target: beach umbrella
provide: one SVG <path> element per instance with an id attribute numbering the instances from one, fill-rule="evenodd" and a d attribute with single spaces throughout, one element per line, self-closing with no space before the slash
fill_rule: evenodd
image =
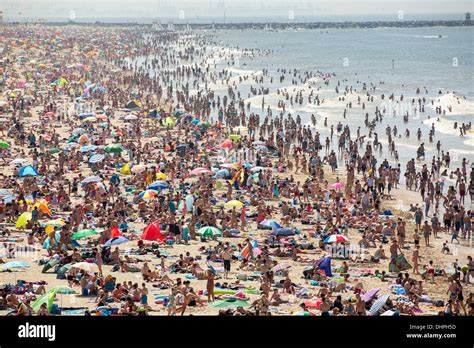
<path id="1" fill-rule="evenodd" d="M 55 153 L 59 153 L 61 150 L 57 148 L 49 148 L 47 151 L 50 153 L 55 154 Z"/>
<path id="2" fill-rule="evenodd" d="M 369 311 L 369 315 L 373 316 L 377 314 L 377 313 L 385 304 L 390 296 L 390 294 L 386 294 L 381 296 L 372 304 L 372 305 Z"/>
<path id="3" fill-rule="evenodd" d="M 375 288 L 368 291 L 362 296 L 362 300 L 366 302 L 368 302 L 382 289 L 378 288 Z"/>
<path id="4" fill-rule="evenodd" d="M 291 315 L 294 316 L 316 316 L 316 314 L 312 312 L 306 311 L 298 311 L 300 312 L 295 312 Z"/>
<path id="5" fill-rule="evenodd" d="M 203 236 L 215 237 L 219 237 L 222 236 L 222 231 L 219 229 L 215 227 L 211 226 L 207 226 L 200 228 L 196 233 L 196 235 Z"/>
<path id="6" fill-rule="evenodd" d="M 108 127 L 109 124 L 106 122 L 102 122 L 98 124 L 100 125 L 99 126 L 104 128 Z"/>
<path id="7" fill-rule="evenodd" d="M 263 170 L 271 170 L 272 168 L 257 166 L 250 169 L 250 171 L 254 173 L 257 172 L 259 172 Z"/>
<path id="8" fill-rule="evenodd" d="M 216 172 L 215 177 L 220 178 L 224 178 L 230 176 L 230 174 L 228 170 L 226 169 L 221 169 Z"/>
<path id="9" fill-rule="evenodd" d="M 229 149 L 232 148 L 233 145 L 231 140 L 227 139 L 228 140 L 224 140 L 219 146 L 221 148 L 225 148 Z"/>
<path id="10" fill-rule="evenodd" d="M 120 145 L 116 144 L 110 144 L 112 145 L 107 145 L 104 150 L 105 152 L 110 153 L 119 153 L 123 151 L 123 149 Z"/>
<path id="11" fill-rule="evenodd" d="M 90 143 L 91 142 L 88 136 L 86 135 L 88 134 L 83 134 L 78 138 L 77 142 L 80 144 Z"/>
<path id="12" fill-rule="evenodd" d="M 90 157 L 88 162 L 92 164 L 98 163 L 105 159 L 105 155 L 101 154 L 94 154 L 94 155 Z"/>
<path id="13" fill-rule="evenodd" d="M 30 212 L 25 212 L 21 214 L 17 220 L 16 225 L 16 227 L 17 229 L 26 227 L 28 220 L 29 222 L 32 218 L 32 216 Z"/>
<path id="14" fill-rule="evenodd" d="M 176 122 L 174 118 L 170 116 L 168 116 L 164 121 L 164 125 L 167 127 L 172 127 L 176 125 Z"/>
<path id="15" fill-rule="evenodd" d="M 27 268 L 31 267 L 25 262 L 21 261 L 12 261 L 0 265 L 0 269 L 6 269 L 23 268 Z"/>
<path id="16" fill-rule="evenodd" d="M 93 122 L 97 121 L 97 118 L 94 116 L 90 116 L 85 118 L 82 120 L 85 122 Z"/>
<path id="17" fill-rule="evenodd" d="M 72 239 L 80 239 L 88 237 L 93 235 L 97 235 L 99 233 L 95 230 L 91 229 L 82 229 L 84 230 L 80 230 L 72 235 L 71 238 Z"/>
<path id="18" fill-rule="evenodd" d="M 20 158 L 15 158 L 14 160 L 10 161 L 10 164 L 13 165 L 21 164 L 29 162 L 29 160 L 28 159 Z"/>
<path id="19" fill-rule="evenodd" d="M 79 135 L 87 132 L 87 130 L 83 128 L 79 127 L 80 128 L 75 128 L 72 132 L 73 135 Z"/>
<path id="20" fill-rule="evenodd" d="M 326 237 L 323 242 L 326 243 L 334 243 L 347 242 L 348 240 L 345 236 L 338 234 L 333 234 L 333 235 Z"/>
<path id="21" fill-rule="evenodd" d="M 264 145 L 265 147 L 266 143 L 265 142 L 258 140 L 253 142 L 252 141 L 252 145 Z"/>
<path id="22" fill-rule="evenodd" d="M 156 179 L 160 180 L 161 179 L 167 179 L 168 177 L 167 175 L 161 172 L 158 172 L 156 175 Z"/>
<path id="23" fill-rule="evenodd" d="M 56 292 L 54 291 L 49 291 L 36 299 L 36 300 L 31 303 L 31 308 L 32 308 L 34 312 L 38 312 L 43 304 L 46 304 L 48 312 L 49 311 L 51 311 Z"/>
<path id="24" fill-rule="evenodd" d="M 97 149 L 97 146 L 93 145 L 85 145 L 87 146 L 82 146 L 79 150 L 79 151 L 84 153 L 87 152 L 93 151 Z"/>
<path id="25" fill-rule="evenodd" d="M 232 200 L 227 202 L 223 205 L 226 207 L 240 207 L 244 206 L 244 203 L 243 203 L 238 200 Z"/>
<path id="26" fill-rule="evenodd" d="M 250 305 L 247 301 L 243 300 L 239 300 L 234 298 L 233 298 L 228 299 L 215 301 L 211 304 L 212 307 L 217 308 L 240 307 L 249 307 Z"/>
<path id="27" fill-rule="evenodd" d="M 292 267 L 291 266 L 291 265 L 285 263 L 281 264 L 279 263 L 270 270 L 275 273 L 279 271 L 284 271 Z"/>
<path id="28" fill-rule="evenodd" d="M 337 182 L 338 183 L 331 184 L 330 187 L 335 189 L 339 189 L 345 187 L 345 184 Z"/>
<path id="29" fill-rule="evenodd" d="M 84 184 L 93 183 L 101 182 L 102 180 L 102 178 L 98 176 L 90 176 L 86 178 L 80 183 Z"/>
<path id="30" fill-rule="evenodd" d="M 13 195 L 13 191 L 12 191 L 9 189 L 0 189 L 0 196 L 8 196 Z"/>
<path id="31" fill-rule="evenodd" d="M 212 125 L 208 122 L 206 121 L 202 121 L 197 124 L 197 125 L 201 127 L 208 127 Z"/>
<path id="32" fill-rule="evenodd" d="M 268 150 L 269 149 L 265 146 L 261 145 L 257 146 L 254 148 L 258 151 L 263 152 L 267 152 Z"/>
<path id="33" fill-rule="evenodd" d="M 200 123 L 200 120 L 198 119 L 194 119 L 190 122 L 195 125 L 196 125 Z"/>
<path id="34" fill-rule="evenodd" d="M 33 166 L 29 165 L 27 166 L 21 167 L 19 171 L 19 175 L 20 177 L 31 176 L 37 176 L 39 175 L 35 168 Z"/>
<path id="35" fill-rule="evenodd" d="M 142 192 L 138 195 L 138 198 L 143 199 L 149 199 L 156 198 L 158 195 L 160 193 L 156 190 L 150 189 L 148 189 Z"/>
<path id="36" fill-rule="evenodd" d="M 3 149 L 8 149 L 10 146 L 7 142 L 3 141 L 0 141 L 0 148 Z"/>
<path id="37" fill-rule="evenodd" d="M 124 120 L 129 121 L 133 121 L 138 119 L 138 116 L 131 114 L 127 115 L 124 118 Z"/>
<path id="38" fill-rule="evenodd" d="M 260 221 L 260 225 L 267 227 L 269 227 L 275 229 L 281 228 L 282 226 L 278 224 L 275 220 L 268 220 L 266 219 L 261 222 Z"/>
<path id="39" fill-rule="evenodd" d="M 112 246 L 121 244 L 125 243 L 129 241 L 130 240 L 122 236 L 118 236 L 120 237 L 115 237 L 108 240 L 105 244 L 105 246 Z"/>
<path id="40" fill-rule="evenodd" d="M 106 120 L 108 118 L 107 115 L 103 114 L 99 114 L 101 115 L 96 115 L 96 118 L 100 120 Z"/>
<path id="41" fill-rule="evenodd" d="M 155 181 L 150 185 L 148 189 L 155 190 L 161 189 L 160 190 L 169 188 L 169 184 L 167 182 L 163 181 Z"/>
<path id="42" fill-rule="evenodd" d="M 98 273 L 99 271 L 97 264 L 93 263 L 83 262 L 79 262 L 72 265 L 72 268 L 77 268 L 83 270 L 87 272 L 91 272 Z"/>
<path id="43" fill-rule="evenodd" d="M 295 233 L 292 229 L 285 227 L 280 228 L 274 229 L 276 230 L 272 232 L 271 235 L 278 236 L 291 236 L 295 235 Z"/>
<path id="44" fill-rule="evenodd" d="M 193 175 L 200 175 L 209 174 L 213 174 L 213 172 L 207 169 L 202 167 L 199 167 L 194 169 L 188 174 Z"/>
<path id="45" fill-rule="evenodd" d="M 232 140 L 236 141 L 241 139 L 241 135 L 236 134 L 232 134 L 227 137 L 231 140 Z"/>
<path id="46" fill-rule="evenodd" d="M 69 286 L 65 285 L 59 285 L 49 290 L 61 294 L 75 294 L 76 292 L 76 290 Z"/>

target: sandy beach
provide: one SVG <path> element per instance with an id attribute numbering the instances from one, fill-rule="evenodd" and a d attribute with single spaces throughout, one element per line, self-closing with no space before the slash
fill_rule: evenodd
<path id="1" fill-rule="evenodd" d="M 183 35 L 179 33 L 115 28 L 32 26 L 8 26 L 2 36 L 0 116 L 1 164 L 0 190 L 2 199 L 0 217 L 2 245 L 0 282 L 3 299 L 0 315 L 22 312 L 54 314 L 69 315 L 139 315 L 363 315 L 473 315 L 474 265 L 472 261 L 473 152 L 450 154 L 464 163 L 453 168 L 445 156 L 435 160 L 423 155 L 443 137 L 443 123 L 451 131 L 450 115 L 473 114 L 473 101 L 447 93 L 439 98 L 426 98 L 422 106 L 440 108 L 432 145 L 426 150 L 421 143 L 430 136 L 426 133 L 412 151 L 414 163 L 383 164 L 386 155 L 403 144 L 404 130 L 377 135 L 370 123 L 386 126 L 382 113 L 370 110 L 370 122 L 360 122 L 360 131 L 333 122 L 327 111 L 365 114 L 360 97 L 371 108 L 386 101 L 376 89 L 344 94 L 335 91 L 339 78 L 327 72 L 297 75 L 305 82 L 255 95 L 238 94 L 242 86 L 260 88 L 259 79 L 271 79 L 266 71 L 238 70 L 219 71 L 212 66 L 245 54 L 243 49 L 202 50 L 215 44 L 205 34 Z M 317 124 L 304 124 L 296 119 L 300 108 L 317 113 Z M 467 142 L 473 132 L 469 124 L 458 125 Z M 417 136 L 417 125 L 410 119 L 410 139 Z M 318 138 L 320 129 L 332 129 L 330 136 Z M 415 248 L 418 254 L 418 274 L 413 272 Z M 264 104 L 273 98 L 286 104 L 282 106 Z M 62 278 L 56 273 L 63 265 L 70 265 Z M 56 263 L 44 274 L 44 265 L 54 259 Z M 277 72 L 292 80 L 294 74 L 281 70 Z M 224 260 L 230 260 L 230 273 L 225 272 Z M 423 238 L 428 230 L 429 246 Z M 419 227 L 416 217 L 421 212 Z"/>

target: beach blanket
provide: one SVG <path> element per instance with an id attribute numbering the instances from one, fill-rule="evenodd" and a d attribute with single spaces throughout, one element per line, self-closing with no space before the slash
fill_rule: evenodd
<path id="1" fill-rule="evenodd" d="M 389 272 L 397 273 L 400 272 L 405 271 L 412 268 L 412 267 L 408 262 L 404 256 L 405 255 L 398 255 L 398 256 L 390 261 L 389 266 Z"/>

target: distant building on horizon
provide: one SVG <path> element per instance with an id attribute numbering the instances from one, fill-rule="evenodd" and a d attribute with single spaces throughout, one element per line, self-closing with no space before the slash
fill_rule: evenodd
<path id="1" fill-rule="evenodd" d="M 0 9 L 0 23 L 3 23 L 4 20 L 3 15 L 3 11 L 4 10 Z"/>
<path id="2" fill-rule="evenodd" d="M 471 19 L 471 13 L 469 12 L 468 11 L 465 15 L 465 21 L 469 22 Z"/>

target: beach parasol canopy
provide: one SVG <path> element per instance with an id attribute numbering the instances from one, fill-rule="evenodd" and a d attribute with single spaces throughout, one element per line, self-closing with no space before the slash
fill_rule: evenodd
<path id="1" fill-rule="evenodd" d="M 131 114 L 127 115 L 124 118 L 124 120 L 129 121 L 133 121 L 138 119 L 138 116 Z"/>
<path id="2" fill-rule="evenodd" d="M 333 234 L 333 235 L 326 237 L 323 242 L 326 243 L 338 243 L 350 241 L 344 236 L 339 234 Z"/>
<path id="3" fill-rule="evenodd" d="M 0 265 L 0 269 L 8 269 L 23 268 L 27 268 L 31 267 L 25 262 L 21 261 L 12 261 Z"/>
<path id="4" fill-rule="evenodd" d="M 240 207 L 244 206 L 244 203 L 243 203 L 238 200 L 232 200 L 227 202 L 223 205 L 226 207 Z"/>
<path id="5" fill-rule="evenodd" d="M 381 289 L 379 288 L 375 288 L 368 291 L 362 296 L 362 300 L 366 302 L 369 302 Z"/>
<path id="6" fill-rule="evenodd" d="M 236 134 L 232 134 L 227 137 L 231 140 L 236 141 L 241 139 L 241 135 Z"/>
<path id="7" fill-rule="evenodd" d="M 212 174 L 214 173 L 206 168 L 200 167 L 199 167 L 194 169 L 188 174 L 193 175 L 201 175 L 208 174 Z"/>
<path id="8" fill-rule="evenodd" d="M 46 304 L 48 312 L 49 311 L 51 311 L 56 292 L 54 291 L 49 291 L 36 299 L 36 300 L 31 303 L 31 308 L 32 308 L 34 312 L 38 312 L 43 304 Z"/>
<path id="9" fill-rule="evenodd" d="M 88 237 L 93 235 L 97 235 L 99 233 L 95 230 L 91 229 L 82 229 L 84 230 L 80 230 L 72 235 L 71 238 L 72 239 L 80 239 Z"/>
<path id="10" fill-rule="evenodd" d="M 78 150 L 83 153 L 93 151 L 97 149 L 97 146 L 93 145 L 85 145 L 87 146 L 83 146 Z"/>
<path id="11" fill-rule="evenodd" d="M 287 227 L 284 227 L 280 228 L 274 229 L 276 230 L 272 232 L 271 235 L 278 236 L 291 236 L 295 235 L 295 232 L 291 229 Z"/>
<path id="12" fill-rule="evenodd" d="M 338 183 L 331 184 L 330 187 L 334 189 L 338 189 L 346 187 L 345 186 L 345 184 L 337 182 Z"/>
<path id="13" fill-rule="evenodd" d="M 233 298 L 229 298 L 229 299 L 214 301 L 211 305 L 212 307 L 217 308 L 237 307 L 248 307 L 251 305 L 246 301 Z"/>
<path id="14" fill-rule="evenodd" d="M 138 198 L 143 199 L 149 199 L 156 198 L 158 195 L 160 193 L 156 190 L 150 189 L 148 189 L 142 192 L 138 195 Z"/>
<path id="15" fill-rule="evenodd" d="M 275 220 L 268 220 L 266 219 L 261 222 L 260 221 L 260 225 L 271 228 L 276 229 L 281 228 L 282 226 L 278 224 Z"/>
<path id="16" fill-rule="evenodd" d="M 125 243 L 129 241 L 130 240 L 122 236 L 118 236 L 110 239 L 105 243 L 105 246 L 110 246 L 119 245 Z"/>
<path id="17" fill-rule="evenodd" d="M 232 144 L 233 145 L 231 140 L 229 139 L 227 139 L 223 141 L 219 146 L 221 148 L 225 148 L 229 149 L 232 148 Z"/>
<path id="18" fill-rule="evenodd" d="M 124 150 L 123 149 L 120 145 L 116 144 L 109 144 L 111 145 L 107 145 L 104 149 L 105 152 L 110 153 L 120 153 Z"/>
<path id="19" fill-rule="evenodd" d="M 39 175 L 35 168 L 33 166 L 29 165 L 27 166 L 21 167 L 19 171 L 19 175 L 20 177 L 31 176 L 37 176 Z"/>
<path id="20" fill-rule="evenodd" d="M 218 237 L 222 236 L 222 231 L 219 229 L 215 227 L 211 226 L 205 226 L 201 228 L 196 232 L 196 235 L 203 236 L 216 237 Z"/>
<path id="21" fill-rule="evenodd" d="M 283 271 L 288 269 L 291 268 L 291 265 L 284 263 L 281 264 L 279 263 L 270 270 L 275 273 L 279 271 Z"/>
<path id="22" fill-rule="evenodd" d="M 374 316 L 378 313 L 378 312 L 385 304 L 390 296 L 390 294 L 386 294 L 381 296 L 372 304 L 372 305 L 369 311 L 369 315 Z"/>
<path id="23" fill-rule="evenodd" d="M 169 188 L 169 184 L 167 182 L 163 181 L 155 181 L 150 185 L 148 189 L 154 190 L 165 189 Z"/>
<path id="24" fill-rule="evenodd" d="M 97 264 L 93 263 L 84 262 L 80 262 L 72 265 L 72 268 L 77 268 L 83 270 L 87 272 L 91 272 L 98 273 L 99 271 Z"/>
<path id="25" fill-rule="evenodd" d="M 0 141 L 0 149 L 8 149 L 10 147 L 9 143 L 8 143 L 4 141 Z"/>
<path id="26" fill-rule="evenodd" d="M 21 214 L 17 220 L 16 225 L 16 227 L 17 229 L 26 227 L 29 220 L 30 221 L 32 218 L 32 214 L 29 212 L 25 212 Z"/>
<path id="27" fill-rule="evenodd" d="M 98 163 L 104 160 L 105 159 L 105 155 L 101 154 L 95 154 L 90 157 L 88 162 L 92 164 Z"/>
<path id="28" fill-rule="evenodd" d="M 168 176 L 165 174 L 161 172 L 158 172 L 156 175 L 156 179 L 160 180 L 164 179 L 168 179 Z"/>
<path id="29" fill-rule="evenodd" d="M 53 154 L 55 153 L 59 153 L 61 150 L 57 148 L 50 148 L 46 151 Z"/>

